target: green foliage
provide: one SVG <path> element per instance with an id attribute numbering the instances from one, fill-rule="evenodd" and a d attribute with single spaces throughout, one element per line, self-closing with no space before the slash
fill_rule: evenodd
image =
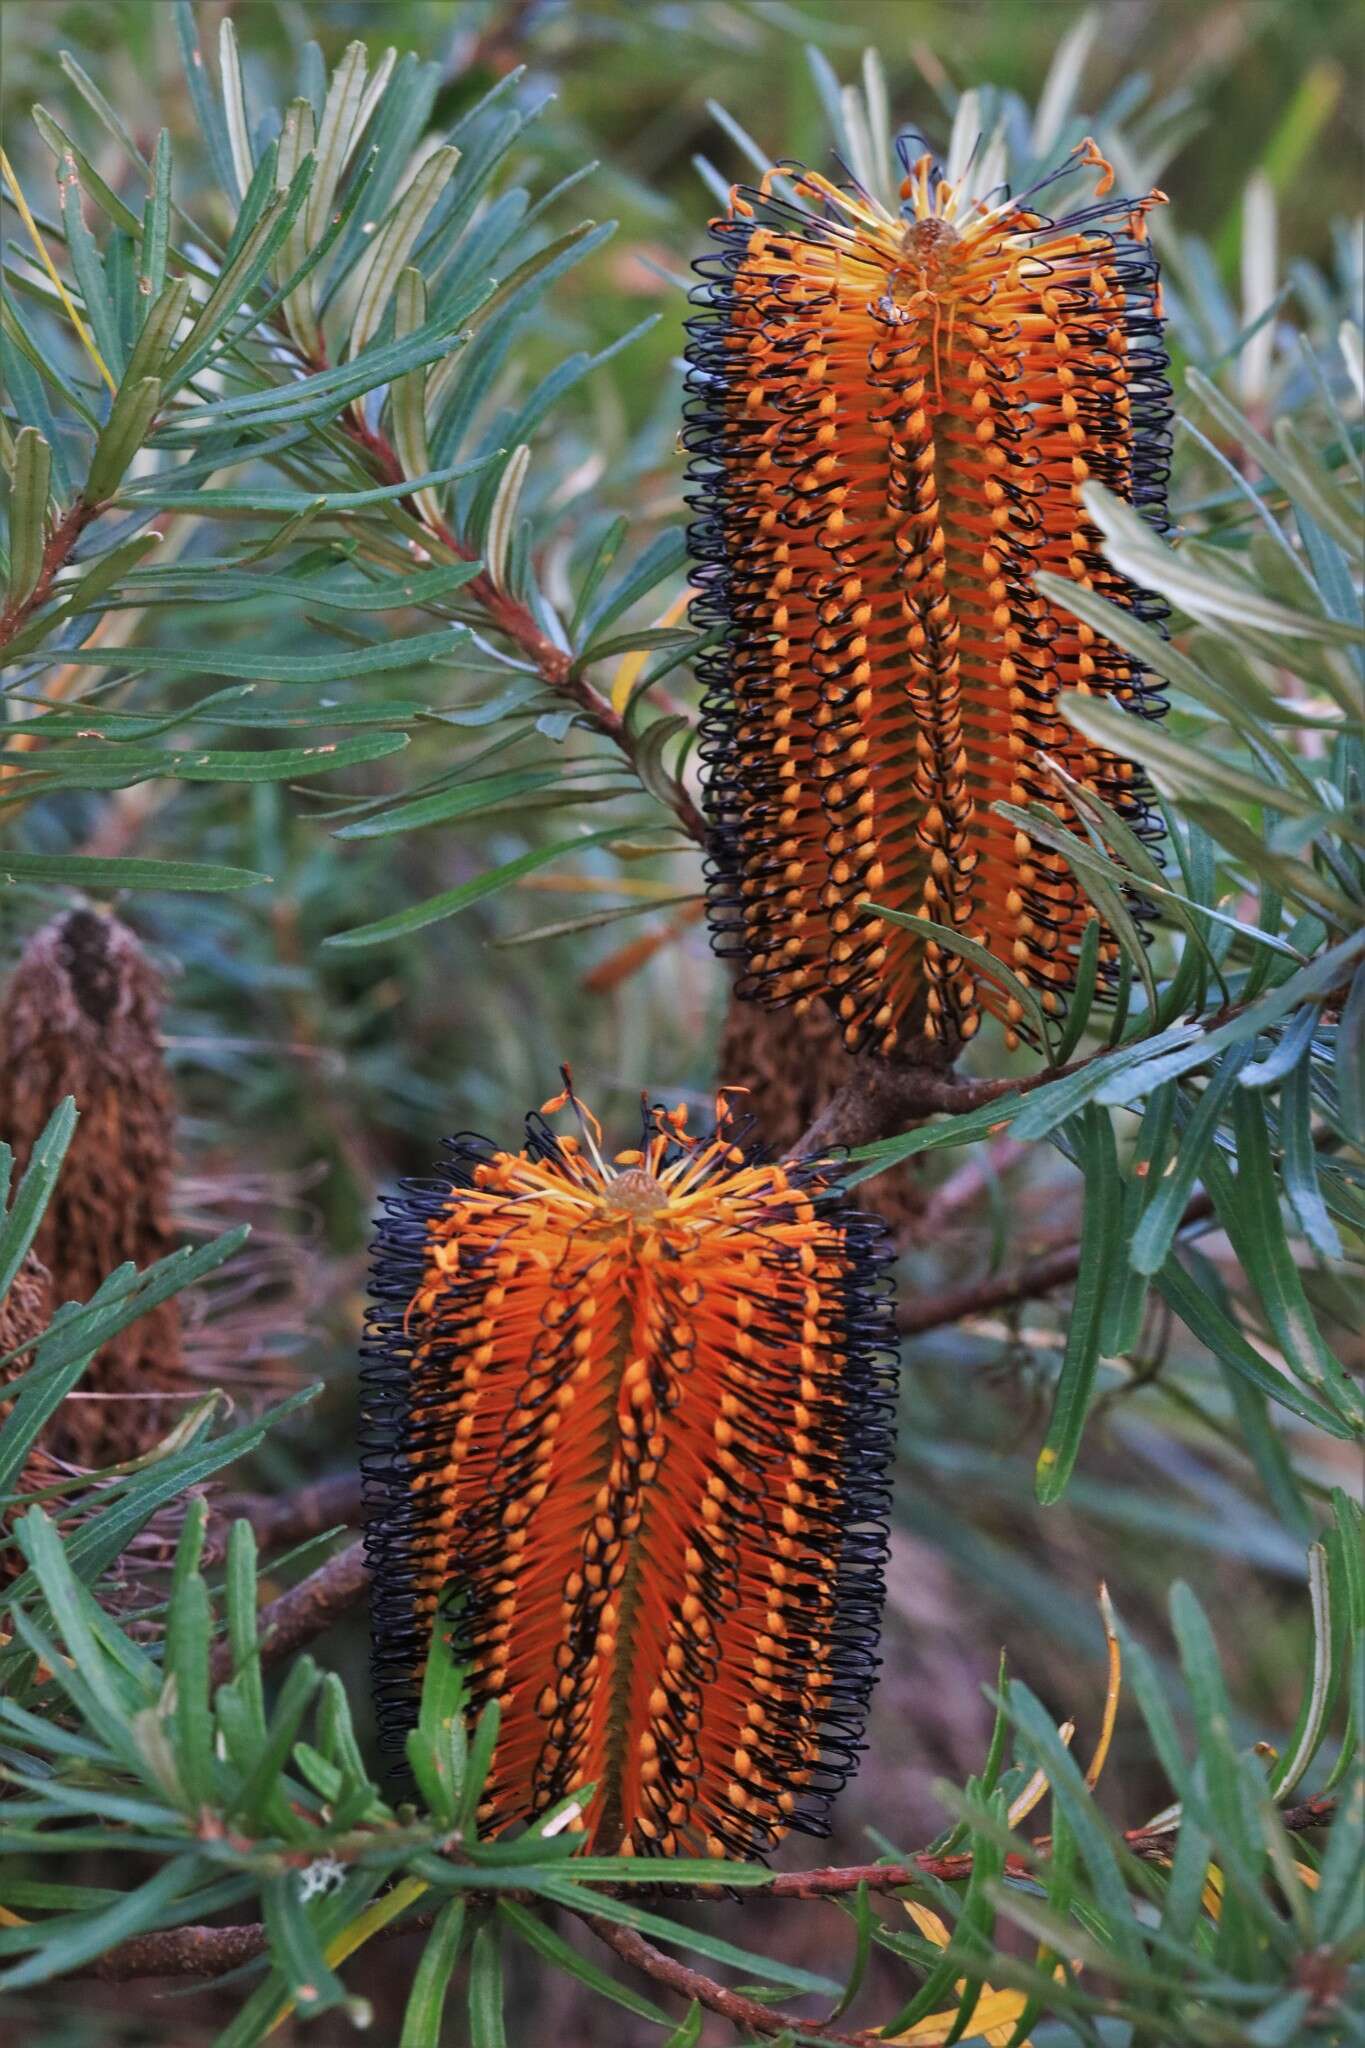
<path id="1" fill-rule="evenodd" d="M 1359 253 L 1345 230 L 1280 264 L 1305 233 L 1296 173 L 1332 112 L 1331 67 L 1319 47 L 1244 193 L 1157 219 L 1182 404 L 1172 540 L 1096 489 L 1089 500 L 1110 560 L 1172 607 L 1169 639 L 1066 581 L 1047 592 L 1165 680 L 1171 716 L 1150 727 L 1080 695 L 1065 710 L 1083 734 L 1141 760 L 1162 798 L 1170 849 L 1161 863 L 1086 789 L 1057 776 L 1077 831 L 1040 806 L 1001 814 L 1061 850 L 1123 949 L 1119 1001 L 1101 1006 L 1093 945 L 1067 1022 L 1032 1015 L 1039 1052 L 1009 1056 L 983 1031 L 964 1074 L 1008 1091 L 862 1148 L 853 1179 L 914 1159 L 928 1189 L 965 1153 L 987 1185 L 986 1283 L 1020 1261 L 1032 1213 L 1073 1218 L 1080 1259 L 1066 1312 L 926 1320 L 905 1387 L 896 1543 L 957 1573 L 943 1629 L 1009 1634 L 986 1757 L 934 1785 L 950 1825 L 928 1850 L 873 1835 L 913 1882 L 850 1885 L 804 1947 L 730 1940 L 766 1870 L 583 1857 L 568 1804 L 513 1841 L 480 1841 L 475 1818 L 497 1717 L 465 1730 L 463 1679 L 442 1650 L 430 1660 L 403 1790 L 379 1772 L 352 1661 L 275 1660 L 258 1615 L 265 1566 L 249 1523 L 205 1514 L 203 1487 L 235 1467 L 284 1493 L 315 1469 L 319 1433 L 349 1463 L 351 1329 L 320 1308 L 316 1386 L 236 1415 L 210 1391 L 136 1464 L 26 1494 L 22 1475 L 45 1424 L 114 1331 L 224 1266 L 240 1229 L 115 1275 L 8 1360 L 0 1429 L 0 2021 L 123 1942 L 229 1917 L 261 1933 L 218 2016 L 220 2048 L 250 2048 L 285 2015 L 363 2027 L 379 1942 L 407 1930 L 399 2045 L 515 2042 L 527 1974 L 569 1978 L 600 2036 L 697 2044 L 703 2008 L 619 1966 L 589 1924 L 737 1980 L 780 2040 L 820 2040 L 849 2020 L 915 2039 L 1246 2046 L 1361 2040 L 1365 1583 L 1359 1509 L 1335 1484 L 1358 1468 L 1365 1404 L 1344 1338 L 1360 1261 L 1365 1073 Z M 900 92 L 959 160 L 979 145 L 1019 182 L 1092 128 L 1132 189 L 1179 173 L 1228 77 L 1174 90 L 1184 25 L 1156 52 L 1171 91 L 1133 73 L 1082 117 L 1104 17 L 1074 17 L 1037 94 L 902 75 L 869 56 L 854 90 L 835 9 L 603 7 L 600 51 L 578 78 L 566 10 L 548 5 L 531 51 L 564 68 L 565 114 L 524 70 L 486 71 L 417 4 L 384 10 L 423 57 L 346 43 L 361 9 L 305 10 L 327 52 L 250 9 L 202 49 L 209 10 L 173 9 L 184 83 L 148 149 L 74 57 L 13 156 L 45 261 L 20 215 L 4 248 L 0 454 L 8 486 L 1 641 L 10 714 L 0 755 L 8 936 L 37 917 L 44 893 L 124 895 L 184 975 L 169 1031 L 192 1122 L 332 1173 L 320 1197 L 336 1296 L 351 1294 L 371 1179 L 425 1164 L 458 1080 L 462 1112 L 503 1127 L 570 1049 L 634 1090 L 709 1087 L 706 970 L 680 949 L 591 1014 L 563 960 L 615 961 L 614 921 L 693 907 L 697 633 L 676 621 L 685 578 L 674 368 L 683 302 L 671 283 L 698 246 L 703 187 L 675 203 L 631 140 L 713 89 L 714 190 L 829 130 L 860 179 L 884 184 Z M 1108 1541 L 1128 1711 L 1099 1791 L 1039 1695 L 1093 1683 L 1092 1552 Z M 26 1259 L 74 1125 L 61 1108 L 0 1218 L 0 1301 Z M 172 1517 L 177 1534 L 152 1602 L 130 1615 L 112 1567 Z M 584 129 L 603 80 L 622 82 L 616 168 L 587 166 Z M 952 1235 L 907 1256 L 906 1299 L 960 1283 Z M 875 1755 L 863 1817 L 897 1830 L 905 1775 Z M 519 924 L 512 906 L 549 880 L 575 892 L 572 916 Z M 628 260 L 578 205 L 584 176 L 627 220 Z M 1276 1582 L 1239 1629 L 1220 1572 Z M 1127 1819 L 1173 1800 L 1136 1838 L 1115 1825 L 1112 1782 L 1131 1772 Z M 887 1697 L 929 1631 L 888 1641 Z M 1017 1209 L 996 1176 L 1002 1138 L 1023 1158 Z M 136 49 L 164 8 L 121 7 Z M 900 1765 L 896 1708 L 873 1734 Z M 1119 890 L 1151 906 L 1144 939 Z M 655 278 L 632 298 L 615 264 Z"/>

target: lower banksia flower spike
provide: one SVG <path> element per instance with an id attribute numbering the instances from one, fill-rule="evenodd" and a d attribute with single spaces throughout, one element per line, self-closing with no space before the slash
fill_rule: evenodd
<path id="1" fill-rule="evenodd" d="M 577 1825 L 603 1854 L 760 1856 L 789 1829 L 824 1833 L 826 1808 L 855 1763 L 877 1664 L 895 1368 L 884 1231 L 843 1202 L 829 1162 L 763 1163 L 740 1143 L 723 1096 L 715 1135 L 689 1136 L 685 1110 L 647 1112 L 640 1147 L 603 1159 L 593 1121 L 567 1090 L 546 1111 L 573 1103 L 583 1135 L 557 1135 L 536 1115 L 517 1154 L 468 1137 L 452 1140 L 441 1176 L 392 1198 L 379 1235 L 366 1381 L 368 1546 L 375 1575 L 375 1666 L 382 1730 L 395 1746 L 415 1722 L 423 1665 L 437 1627 L 469 1670 L 471 1715 L 496 1698 L 501 1730 L 478 1819 L 492 1834 L 582 1792 Z"/>
<path id="2" fill-rule="evenodd" d="M 1042 802 L 1065 824 L 1074 818 L 1049 768 L 1054 761 L 1144 834 L 1153 831 L 1146 791 L 1134 766 L 1081 738 L 1058 711 L 1062 690 L 1102 693 L 1149 717 L 1163 708 L 1133 660 L 1036 591 L 1036 570 L 1064 575 L 1150 620 L 1161 610 L 1106 564 L 1081 493 L 1092 478 L 1160 522 L 1168 467 L 1169 403 L 1158 278 L 1144 217 L 1161 193 L 1132 202 L 1107 197 L 1113 173 L 1088 141 L 1053 176 L 1094 164 L 1101 174 L 1092 204 L 1053 220 L 1035 202 L 1052 177 L 1018 199 L 948 183 L 927 155 L 906 164 L 900 213 L 791 165 L 734 194 L 689 332 L 698 623 L 722 629 L 707 671 L 708 814 L 713 836 L 710 911 L 717 948 L 740 962 L 740 992 L 772 1005 L 831 1003 L 850 1049 L 887 1053 L 918 1038 L 953 1046 L 975 1034 L 983 1009 L 1001 1014 L 1014 1043 L 1024 1006 L 952 948 L 865 910 L 869 903 L 945 925 L 984 947 L 1054 1012 L 1063 1007 L 1089 908 L 1064 857 L 993 810 Z M 1107 936 L 1099 949 L 1102 977 L 1113 976 L 1118 952 Z"/>

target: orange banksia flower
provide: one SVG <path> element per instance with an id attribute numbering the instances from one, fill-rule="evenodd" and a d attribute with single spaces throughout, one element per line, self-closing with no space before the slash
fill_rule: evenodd
<path id="1" fill-rule="evenodd" d="M 1162 609 L 1105 563 L 1081 490 L 1093 478 L 1161 524 L 1170 444 L 1159 285 L 1144 218 L 1160 193 L 1135 202 L 1107 197 L 1113 175 L 1089 142 L 1054 175 L 1099 166 L 1094 202 L 1055 220 L 1038 203 L 1050 179 L 1020 198 L 950 186 L 926 154 L 912 163 L 902 140 L 902 211 L 790 165 L 732 196 L 690 330 L 697 621 L 721 631 L 708 660 L 704 748 L 712 840 L 709 909 L 717 948 L 741 963 L 740 992 L 772 1005 L 831 1003 L 850 1049 L 886 1052 L 917 1037 L 953 1044 L 974 1035 L 984 1009 L 1002 1015 L 1013 1039 L 1024 1007 L 949 946 L 865 911 L 869 903 L 945 925 L 979 943 L 1057 1012 L 1069 988 L 1089 906 L 1063 857 L 994 812 L 995 804 L 1040 802 L 1071 824 L 1050 760 L 1093 789 L 1139 832 L 1154 834 L 1147 793 L 1134 766 L 1084 741 L 1058 712 L 1062 690 L 1102 693 L 1149 717 L 1163 706 L 1131 658 L 1038 594 L 1033 573 L 1050 569 L 1152 620 Z M 1099 955 L 1107 979 L 1118 957 L 1108 940 Z"/>
<path id="2" fill-rule="evenodd" d="M 454 1653 L 469 1665 L 472 1714 L 496 1697 L 502 1725 L 479 1819 L 487 1833 L 533 1818 L 567 1795 L 585 1793 L 577 1824 L 600 1852 L 757 1856 L 789 1829 L 823 1833 L 826 1808 L 856 1761 L 877 1661 L 895 1372 L 883 1229 L 845 1204 L 828 1162 L 764 1163 L 745 1147 L 722 1098 L 719 1128 L 708 1140 L 689 1136 L 684 1110 L 647 1112 L 640 1146 L 605 1161 L 585 1111 L 581 1136 L 557 1135 L 535 1115 L 518 1154 L 466 1137 L 452 1141 L 440 1177 L 392 1197 L 379 1236 L 366 1398 L 370 1554 L 375 1573 L 375 1668 L 382 1727 L 394 1745 L 414 1723 L 423 1664 L 435 1627 L 449 1627 Z"/>

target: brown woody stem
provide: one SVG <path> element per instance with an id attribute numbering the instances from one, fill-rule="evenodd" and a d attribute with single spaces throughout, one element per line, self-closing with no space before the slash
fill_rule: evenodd
<path id="1" fill-rule="evenodd" d="M 222 1928 L 190 1926 L 134 1937 L 71 1975 L 122 1981 L 146 1977 L 218 1977 L 267 1952 L 266 1930 L 260 1922 Z M 839 1867 L 775 1874 L 765 1886 L 745 1887 L 731 1901 L 741 1904 L 753 1897 L 783 1897 L 809 1900 L 846 1896 L 864 1885 L 877 1894 L 905 1889 L 926 1877 L 960 1883 L 971 1875 L 971 1855 L 937 1856 L 925 1853 L 903 1862 Z M 658 1982 L 743 2025 L 757 2029 L 756 2012 L 777 2023 L 766 2030 L 778 2034 L 784 2027 L 819 2033 L 808 2022 L 779 2017 L 767 2006 L 759 2007 L 664 1956 L 629 1931 L 582 1910 L 579 1915 L 615 1952 Z M 1337 1803 L 1331 1798 L 1314 1798 L 1280 1811 L 1282 1824 L 1293 1835 L 1331 1824 Z M 1177 1829 L 1173 1827 L 1130 1829 L 1123 1838 L 1127 1850 L 1142 1861 L 1157 1861 L 1169 1855 Z M 398 1921 L 376 1932 L 380 1940 L 411 1933 L 428 1924 L 430 1916 L 420 1915 Z M 1030 1869 L 1027 1859 L 1017 1855 L 1007 1859 L 1006 1869 L 1022 1875 Z M 704 1899 L 708 1888 L 678 1886 L 673 1896 Z M 826 2040 L 862 2043 L 871 2036 L 825 2033 Z M 1047 1854 L 1051 1838 L 1041 1835 L 1031 1844 L 1035 1853 Z"/>
<path id="2" fill-rule="evenodd" d="M 588 680 L 571 654 L 554 643 L 542 630 L 525 604 L 498 589 L 485 571 L 467 586 L 467 596 L 482 608 L 491 622 L 533 665 L 549 689 L 575 703 L 587 724 L 614 745 L 634 768 L 637 746 L 624 717 Z M 386 436 L 351 415 L 343 424 L 343 431 L 367 455 L 375 472 L 387 483 L 401 483 L 405 477 L 399 457 Z M 672 784 L 670 802 L 680 829 L 698 845 L 706 845 L 707 826 L 690 794 L 680 782 Z M 404 508 L 423 523 L 442 549 L 465 561 L 477 559 L 443 520 L 432 524 L 414 499 L 403 499 Z"/>
<path id="3" fill-rule="evenodd" d="M 261 1663 L 274 1663 L 324 1632 L 368 1591 L 368 1573 L 363 1544 L 358 1540 L 337 1553 L 298 1584 L 262 1609 L 258 1622 Z M 226 1683 L 233 1675 L 230 1645 L 221 1639 L 212 1652 L 211 1675 L 214 1684 Z"/>
<path id="4" fill-rule="evenodd" d="M 362 1510 L 362 1484 L 360 1472 L 350 1471 L 330 1476 L 280 1496 L 246 1493 L 222 1496 L 214 1505 L 214 1512 L 226 1522 L 239 1518 L 249 1521 L 261 1546 L 276 1551 L 321 1535 L 339 1525 L 357 1523 Z"/>
<path id="5" fill-rule="evenodd" d="M 47 599 L 57 575 L 67 562 L 82 533 L 105 509 L 102 504 L 92 504 L 78 498 L 56 524 L 46 543 L 38 576 L 30 592 L 0 613 L 0 651 L 9 643 Z"/>

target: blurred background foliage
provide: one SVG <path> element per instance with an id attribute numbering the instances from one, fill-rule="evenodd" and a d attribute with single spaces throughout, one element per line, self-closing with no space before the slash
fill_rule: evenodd
<path id="1" fill-rule="evenodd" d="M 628 523 L 623 561 L 686 517 L 679 426 L 684 275 L 704 244 L 711 180 L 748 175 L 742 148 L 711 107 L 718 100 L 766 152 L 827 164 L 829 117 L 806 46 L 851 80 L 868 45 L 880 50 L 895 121 L 946 145 L 959 92 L 970 86 L 1021 133 L 1066 50 L 1066 101 L 1092 113 L 1127 182 L 1162 184 L 1175 203 L 1156 228 L 1169 273 L 1177 396 L 1193 364 L 1259 423 L 1295 411 L 1331 435 L 1299 336 L 1325 361 L 1342 317 L 1359 318 L 1360 93 L 1365 17 L 1345 0 L 1114 0 L 1087 11 L 1061 0 L 594 0 L 423 1 L 204 0 L 195 12 L 206 51 L 230 15 L 255 106 L 285 98 L 313 40 L 329 73 L 354 37 L 413 50 L 433 71 L 430 128 L 443 133 L 504 80 L 503 106 L 538 115 L 493 172 L 479 208 L 523 184 L 534 200 L 591 165 L 577 188 L 553 200 L 545 233 L 612 218 L 618 230 L 554 283 L 499 374 L 491 405 L 516 409 L 571 352 L 605 350 L 649 315 L 657 322 L 566 394 L 535 437 L 527 492 L 542 588 L 573 595 L 617 514 Z M 307 1333 L 282 1310 L 277 1362 L 325 1391 L 261 1442 L 233 1483 L 286 1492 L 354 1459 L 356 1343 L 375 1190 L 429 1164 L 444 1134 L 470 1126 L 509 1142 L 568 1058 L 580 1090 L 624 1143 L 640 1094 L 708 1101 L 728 988 L 698 924 L 651 906 L 696 892 L 696 857 L 673 849 L 635 860 L 597 845 L 391 944 L 329 948 L 325 942 L 463 884 L 561 833 L 517 811 L 390 836 L 336 838 L 339 806 L 370 820 L 481 741 L 469 714 L 489 682 L 469 671 L 392 670 L 360 686 L 366 705 L 440 702 L 468 722 L 420 721 L 406 750 L 312 783 L 141 781 L 124 790 L 34 787 L 17 827 L 28 854 L 195 859 L 268 874 L 271 883 L 223 894 L 135 893 L 123 908 L 167 976 L 166 1043 L 181 1110 L 181 1150 L 199 1178 L 254 1176 L 272 1227 L 307 1252 Z M 1235 1388 L 1164 1304 L 1151 1308 L 1123 1364 L 1106 1367 L 1082 1459 L 1062 1505 L 1038 1507 L 1033 1467 L 1069 1323 L 1065 1292 L 933 1330 L 908 1342 L 886 1651 L 865 1766 L 840 1805 L 831 1860 L 860 1861 L 871 1825 L 916 1845 L 944 1823 L 932 1782 L 979 1766 L 1000 1645 L 1049 1708 L 1095 1726 L 1106 1682 L 1098 1577 L 1171 1676 L 1166 1588 L 1183 1577 L 1215 1616 L 1241 1735 L 1281 1741 L 1295 1722 L 1313 1635 L 1303 1592 L 1303 1544 L 1330 1486 L 1358 1484 L 1358 1446 L 1279 1414 L 1303 1494 L 1272 1498 L 1275 1453 L 1247 1456 Z M 36 99 L 79 139 L 97 173 L 141 212 L 125 159 L 82 102 L 58 54 L 70 50 L 150 156 L 165 125 L 185 214 L 224 241 L 231 225 L 181 67 L 170 7 L 151 0 L 52 0 L 2 9 L 4 146 L 36 211 L 56 213 L 51 157 L 28 117 Z M 1080 1232 L 1080 1182 L 1062 1151 L 995 1140 L 925 1159 L 902 1288 L 925 1296 L 1070 1244 Z M 276 653 L 307 655 L 422 629 L 393 615 L 329 618 L 247 594 L 225 606 L 150 604 L 133 618 L 129 642 L 182 657 L 170 681 L 134 666 L 122 706 L 184 708 L 204 635 L 218 652 L 268 637 Z M 214 2039 L 232 1993 L 202 1990 L 161 2008 L 77 1986 L 0 2007 L 0 2028 L 41 2026 L 50 2048 Z M 620 2013 L 586 2019 L 582 1988 L 547 1973 L 512 1985 L 507 2022 L 512 2042 L 655 2039 Z M 1141 1727 L 1121 1719 L 1105 1788 L 1115 1823 L 1137 1825 L 1168 1796 Z M 1180 435 L 1173 503 L 1235 547 L 1246 539 L 1216 459 Z M 54 902 L 51 886 L 20 879 L 0 897 L 0 945 L 11 962 Z M 744 1938 L 776 1956 L 807 1953 L 810 1934 L 770 1905 L 749 1910 Z M 1349 1271 L 1306 1276 L 1327 1338 L 1350 1347 Z M 402 1943 L 353 1973 L 395 2038 L 390 1977 L 411 1971 Z M 518 934 L 595 910 L 644 908 L 644 919 L 511 947 Z M 359 1622 L 328 1647 L 355 1701 L 364 1695 L 365 1642 Z M 1204 1240 L 1208 1288 L 1241 1285 L 1226 1238 Z M 185 569 L 223 537 L 186 520 Z M 684 582 L 678 569 L 633 621 L 648 626 Z M 642 931 L 661 942 L 638 965 L 622 952 Z M 999 1071 L 999 1041 L 972 1056 L 975 1072 Z M 61 368 L 82 368 L 68 333 Z M 691 705 L 685 672 L 666 685 Z"/>

